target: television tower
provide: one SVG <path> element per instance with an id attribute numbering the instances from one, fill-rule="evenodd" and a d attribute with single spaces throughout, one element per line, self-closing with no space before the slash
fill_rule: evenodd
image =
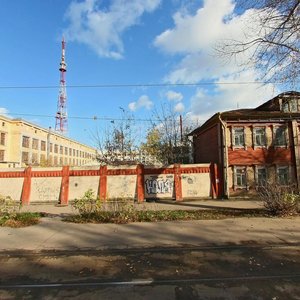
<path id="1" fill-rule="evenodd" d="M 65 73 L 67 70 L 67 66 L 65 60 L 65 42 L 63 37 L 62 42 L 62 53 L 60 65 L 59 69 L 60 73 L 60 84 L 58 102 L 57 106 L 56 121 L 55 129 L 58 133 L 62 134 L 66 134 L 67 132 L 67 101 L 66 88 Z"/>

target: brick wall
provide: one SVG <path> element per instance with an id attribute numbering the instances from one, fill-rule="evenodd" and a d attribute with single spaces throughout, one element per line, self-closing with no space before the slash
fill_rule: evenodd
<path id="1" fill-rule="evenodd" d="M 210 162 L 215 163 L 220 163 L 219 152 L 219 124 L 215 124 L 214 126 L 201 133 L 201 135 L 194 136 L 193 142 L 194 156 L 194 162 L 197 163 L 206 163 Z"/>

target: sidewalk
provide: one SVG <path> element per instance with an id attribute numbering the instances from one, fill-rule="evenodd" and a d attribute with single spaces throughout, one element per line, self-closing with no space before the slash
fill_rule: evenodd
<path id="1" fill-rule="evenodd" d="M 92 250 L 120 248 L 184 246 L 182 245 L 197 246 L 236 244 L 261 244 L 265 245 L 272 244 L 300 244 L 300 217 L 288 218 L 234 218 L 222 220 L 181 221 L 149 223 L 133 223 L 121 225 L 113 224 L 76 224 L 63 222 L 61 216 L 65 214 L 75 213 L 70 207 L 57 207 L 53 205 L 44 206 L 32 205 L 22 209 L 48 212 L 52 214 L 50 217 L 42 218 L 40 224 L 28 227 L 16 229 L 4 227 L 0 229 L 0 252 L 7 251 L 16 251 L 71 250 L 75 251 L 81 249 Z M 192 201 L 179 205 L 156 203 L 146 203 L 145 205 L 150 207 L 155 205 L 157 209 L 182 208 L 199 208 L 204 209 L 210 207 L 255 208 L 260 207 L 261 203 L 246 201 Z"/>

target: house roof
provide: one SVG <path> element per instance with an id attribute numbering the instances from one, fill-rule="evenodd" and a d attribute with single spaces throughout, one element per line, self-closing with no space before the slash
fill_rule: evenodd
<path id="1" fill-rule="evenodd" d="M 282 112 L 282 105 L 288 100 L 295 99 L 300 99 L 300 92 L 292 91 L 288 92 L 282 93 L 273 98 L 259 106 L 253 109 L 240 109 L 227 111 L 223 112 L 219 112 L 215 114 L 199 127 L 192 131 L 189 135 L 193 135 L 202 131 L 208 128 L 212 125 L 217 123 L 220 119 L 225 121 L 246 120 L 252 120 L 256 119 L 259 120 L 266 119 L 271 120 L 278 119 L 283 120 L 281 119 L 300 118 L 300 112 Z"/>

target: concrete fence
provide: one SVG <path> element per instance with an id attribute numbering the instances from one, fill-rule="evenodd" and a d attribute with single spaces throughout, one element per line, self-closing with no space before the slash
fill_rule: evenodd
<path id="1" fill-rule="evenodd" d="M 45 202 L 56 202 L 62 205 L 68 205 L 69 200 L 82 197 L 88 189 L 92 189 L 99 198 L 104 200 L 111 199 L 134 199 L 141 203 L 146 199 L 174 199 L 178 201 L 195 198 L 215 198 L 220 196 L 220 182 L 218 174 L 218 167 L 214 164 L 207 164 L 181 165 L 177 164 L 162 168 L 150 168 L 142 165 L 130 166 L 108 166 L 80 168 L 65 166 L 61 168 L 34 168 L 30 167 L 23 169 L 2 169 L 0 172 L 0 195 L 12 197 L 15 200 L 20 200 L 22 204 L 38 203 Z"/>

